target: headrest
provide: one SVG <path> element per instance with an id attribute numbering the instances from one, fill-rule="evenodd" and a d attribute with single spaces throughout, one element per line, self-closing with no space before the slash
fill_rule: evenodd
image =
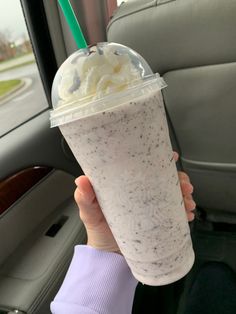
<path id="1" fill-rule="evenodd" d="M 154 72 L 158 72 L 162 74 L 171 70 L 207 65 L 232 62 L 236 61 L 236 0 L 230 0 L 225 1 L 219 0 L 159 0 L 154 1 L 146 0 L 137 0 L 124 3 L 120 6 L 110 22 L 107 29 L 108 41 L 124 44 L 132 48 L 138 52 L 148 61 Z"/>

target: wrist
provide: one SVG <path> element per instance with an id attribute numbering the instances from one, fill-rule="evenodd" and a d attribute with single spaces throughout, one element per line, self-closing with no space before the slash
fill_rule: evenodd
<path id="1" fill-rule="evenodd" d="M 119 248 L 117 247 L 119 246 L 114 246 L 113 244 L 103 243 L 99 243 L 90 239 L 88 239 L 87 244 L 88 246 L 93 248 L 99 250 L 107 252 L 114 253 L 122 255 L 122 254 Z"/>

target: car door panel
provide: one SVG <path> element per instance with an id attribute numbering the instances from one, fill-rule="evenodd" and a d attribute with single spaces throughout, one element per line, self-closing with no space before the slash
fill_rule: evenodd
<path id="1" fill-rule="evenodd" d="M 50 129 L 49 122 L 49 113 L 46 111 L 20 126 L 0 139 L 1 150 L 0 155 L 0 180 L 2 184 L 8 177 L 17 178 L 17 172 L 40 165 L 50 171 L 37 182 L 33 182 L 24 193 L 14 200 L 14 203 L 5 210 L 0 217 L 0 245 L 1 249 L 0 260 L 0 309 L 17 309 L 27 313 L 37 313 L 41 314 L 50 313 L 49 306 L 62 281 L 72 255 L 74 244 L 85 243 L 86 239 L 86 233 L 82 223 L 79 218 L 77 207 L 73 199 L 73 195 L 75 187 L 74 180 L 82 171 L 63 139 L 58 129 Z M 61 219 L 67 219 L 53 237 L 45 234 L 52 228 L 52 235 L 61 223 Z M 15 184 L 24 185 L 20 181 Z M 9 189 L 8 196 L 13 193 Z"/>
<path id="2" fill-rule="evenodd" d="M 31 167 L 23 170 L 7 178 L 0 183 L 0 215 L 7 211 L 11 205 L 15 203 L 19 198 L 44 177 L 53 169 L 50 167 L 42 167 L 36 166 L 38 167 Z"/>
<path id="3" fill-rule="evenodd" d="M 80 166 L 76 162 L 66 145 L 58 128 L 50 129 L 49 118 L 49 112 L 47 110 L 4 136 L 0 138 L 0 180 L 20 170 L 33 165 L 35 166 L 40 165 L 51 166 L 57 169 L 62 169 L 77 176 L 82 173 Z M 64 153 L 66 149 L 66 156 Z"/>
<path id="4" fill-rule="evenodd" d="M 60 170 L 52 170 L 48 175 L 41 180 L 8 209 L 8 211 L 1 216 L 0 223 L 1 268 L 0 275 L 0 305 L 10 309 L 18 309 L 27 313 L 35 313 L 40 310 L 40 305 L 45 303 L 48 296 L 48 290 L 52 291 L 62 279 L 69 261 L 73 252 L 73 246 L 77 243 L 84 243 L 86 239 L 83 223 L 79 220 L 77 207 L 73 199 L 74 181 L 74 177 Z"/>

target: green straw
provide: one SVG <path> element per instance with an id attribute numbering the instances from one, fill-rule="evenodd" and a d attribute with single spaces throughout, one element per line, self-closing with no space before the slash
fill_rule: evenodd
<path id="1" fill-rule="evenodd" d="M 78 21 L 76 17 L 72 7 L 69 0 L 58 0 L 59 3 L 69 26 L 75 41 L 79 49 L 87 48 L 87 44 L 85 39 Z"/>

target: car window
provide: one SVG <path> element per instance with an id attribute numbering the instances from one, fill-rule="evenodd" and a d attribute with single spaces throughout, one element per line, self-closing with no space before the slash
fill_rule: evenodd
<path id="1" fill-rule="evenodd" d="M 117 0 L 117 4 L 118 6 L 123 2 L 127 2 L 129 0 Z"/>
<path id="2" fill-rule="evenodd" d="M 33 117 L 48 107 L 48 105 L 41 81 L 28 33 L 21 6 L 20 0 L 12 0 L 7 2 L 3 1 L 0 2 L 0 87 L 0 137 Z"/>

